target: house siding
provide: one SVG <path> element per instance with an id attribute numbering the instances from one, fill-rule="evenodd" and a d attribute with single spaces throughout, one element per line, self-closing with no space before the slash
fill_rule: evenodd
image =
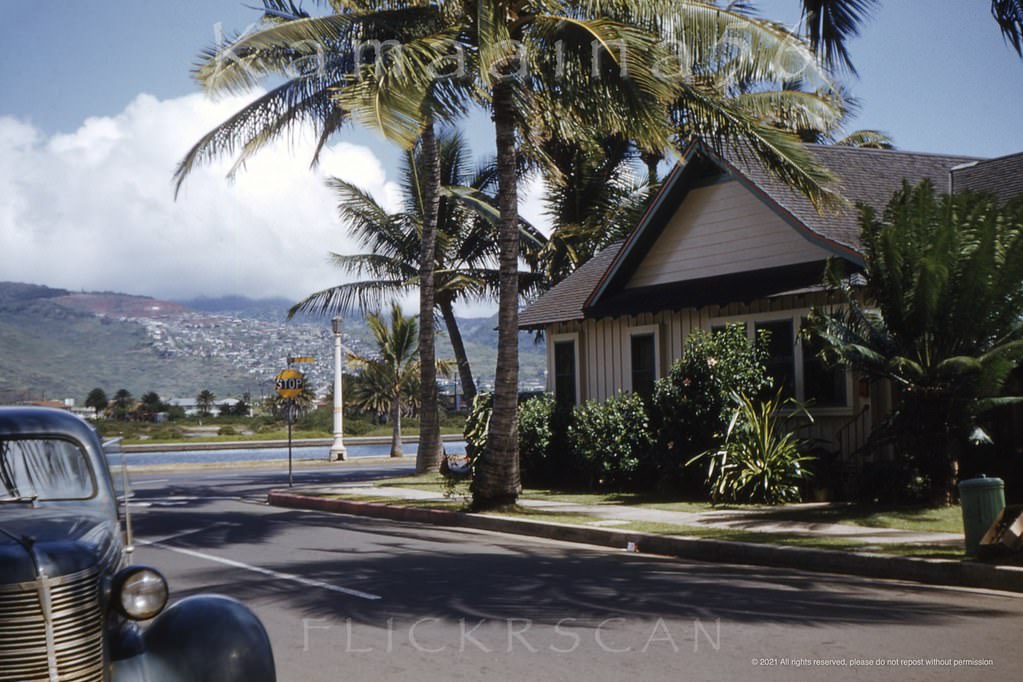
<path id="1" fill-rule="evenodd" d="M 691 190 L 625 286 L 626 289 L 664 284 L 726 274 L 737 273 L 823 260 L 830 253 L 811 243 L 736 179 Z"/>
<path id="2" fill-rule="evenodd" d="M 822 291 L 757 300 L 750 302 L 617 317 L 561 322 L 547 327 L 548 363 L 552 362 L 551 342 L 553 338 L 572 334 L 577 340 L 580 394 L 579 403 L 589 400 L 602 401 L 629 390 L 629 329 L 656 325 L 658 336 L 657 344 L 659 376 L 665 376 L 674 362 L 681 358 L 686 339 L 696 330 L 708 331 L 723 318 L 756 319 L 775 312 L 781 317 L 794 316 L 814 306 L 826 305 L 829 301 Z M 858 449 L 889 407 L 881 389 L 862 391 L 858 383 L 851 380 L 849 405 L 839 408 L 822 408 L 814 410 L 815 420 L 804 435 L 848 456 Z M 553 392 L 554 371 L 552 365 L 548 370 L 548 391 Z"/>

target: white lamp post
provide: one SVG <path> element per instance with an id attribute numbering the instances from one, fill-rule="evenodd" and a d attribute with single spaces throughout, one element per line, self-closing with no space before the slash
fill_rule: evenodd
<path id="1" fill-rule="evenodd" d="M 334 441 L 330 449 L 331 459 L 337 461 L 347 461 L 347 451 L 343 441 L 343 406 L 342 383 L 343 363 L 341 334 L 342 326 L 341 316 L 335 316 L 332 320 L 332 328 L 335 342 L 334 355 L 334 398 L 333 429 Z"/>

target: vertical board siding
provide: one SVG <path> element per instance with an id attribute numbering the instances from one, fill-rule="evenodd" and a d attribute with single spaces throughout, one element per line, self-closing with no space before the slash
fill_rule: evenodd
<path id="1" fill-rule="evenodd" d="M 709 331 L 712 320 L 716 318 L 776 313 L 789 314 L 796 310 L 830 303 L 825 292 L 809 292 L 722 306 L 711 305 L 700 309 L 686 309 L 611 318 L 592 319 L 555 324 L 547 328 L 548 371 L 547 390 L 553 392 L 552 334 L 575 333 L 579 334 L 580 402 L 588 400 L 604 401 L 626 389 L 626 371 L 629 365 L 629 328 L 657 324 L 659 340 L 659 376 L 665 376 L 674 362 L 681 358 L 687 338 L 697 330 Z M 836 433 L 850 422 L 853 415 L 828 414 L 819 416 L 808 435 L 833 444 Z M 872 409 L 866 419 L 876 424 L 888 407 L 873 389 Z M 863 406 L 871 401 L 870 397 L 863 399 L 853 390 L 852 414 L 858 414 Z"/>

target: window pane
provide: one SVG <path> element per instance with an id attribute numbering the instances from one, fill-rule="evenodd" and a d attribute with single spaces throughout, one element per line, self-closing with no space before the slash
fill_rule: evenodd
<path id="1" fill-rule="evenodd" d="M 0 500 L 36 497 L 40 500 L 83 499 L 92 497 L 95 492 L 90 466 L 85 454 L 78 446 L 66 440 L 43 438 L 0 441 Z"/>
<path id="2" fill-rule="evenodd" d="M 794 384 L 794 341 L 792 320 L 781 320 L 777 321 L 755 323 L 755 329 L 758 339 L 761 331 L 769 331 L 767 372 L 773 378 L 775 391 L 781 386 L 783 397 L 795 397 Z"/>
<path id="3" fill-rule="evenodd" d="M 653 334 L 631 335 L 631 375 L 633 392 L 645 398 L 651 397 L 656 377 L 655 354 L 655 338 Z"/>
<path id="4" fill-rule="evenodd" d="M 574 406 L 577 402 L 575 368 L 575 341 L 560 341 L 554 343 L 555 400 L 560 405 Z"/>
<path id="5" fill-rule="evenodd" d="M 838 367 L 829 368 L 816 356 L 821 348 L 821 341 L 816 338 L 803 340 L 804 392 L 806 401 L 812 400 L 816 406 L 847 406 L 847 374 L 844 368 Z"/>

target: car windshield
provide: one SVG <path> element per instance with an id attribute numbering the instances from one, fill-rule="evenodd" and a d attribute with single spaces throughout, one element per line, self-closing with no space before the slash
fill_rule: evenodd
<path id="1" fill-rule="evenodd" d="M 41 501 L 52 500 L 86 499 L 95 495 L 95 485 L 88 460 L 83 450 L 72 441 L 56 438 L 33 438 L 29 439 L 0 439 L 0 502 L 37 499 Z"/>

